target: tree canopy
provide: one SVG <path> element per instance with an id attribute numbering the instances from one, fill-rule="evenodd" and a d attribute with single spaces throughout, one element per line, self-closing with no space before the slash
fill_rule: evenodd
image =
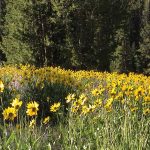
<path id="1" fill-rule="evenodd" d="M 139 0 L 82 0 L 78 1 L 72 0 L 2 0 L 0 7 L 0 49 L 1 61 L 6 61 L 5 64 L 17 64 L 21 63 L 24 64 L 29 63 L 39 67 L 46 66 L 60 66 L 65 68 L 82 69 L 93 69 L 103 71 L 132 72 L 150 74 L 150 17 L 149 9 L 150 7 L 150 1 L 148 0 L 143 1 Z"/>

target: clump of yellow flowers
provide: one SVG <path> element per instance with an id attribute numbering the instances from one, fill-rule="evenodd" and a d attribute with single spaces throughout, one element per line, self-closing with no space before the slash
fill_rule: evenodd
<path id="1" fill-rule="evenodd" d="M 150 77 L 139 74 L 129 73 L 127 76 L 126 74 L 110 73 L 104 72 L 104 73 L 91 70 L 92 71 L 78 71 L 66 70 L 59 67 L 52 67 L 36 68 L 33 66 L 28 65 L 26 66 L 21 65 L 18 67 L 7 66 L 0 69 L 0 78 L 4 80 L 5 79 L 10 79 L 7 81 L 7 85 L 4 90 L 4 82 L 0 80 L 0 94 L 6 89 L 12 90 L 17 93 L 24 90 L 29 88 L 28 85 L 30 85 L 39 90 L 38 92 L 44 90 L 46 85 L 62 85 L 59 87 L 64 88 L 67 86 L 75 92 L 71 93 L 68 89 L 68 94 L 64 98 L 65 103 L 66 101 L 68 107 L 68 111 L 72 113 L 81 115 L 81 116 L 90 114 L 97 115 L 101 111 L 105 111 L 108 113 L 115 111 L 126 112 L 131 113 L 142 112 L 142 115 L 150 115 Z M 28 126 L 36 126 L 36 118 L 41 112 L 46 110 L 41 110 L 40 103 L 37 101 L 30 101 L 30 99 L 28 104 L 16 98 L 11 102 L 11 106 L 3 110 L 3 114 L 4 120 L 12 121 L 16 119 L 20 108 L 23 104 L 26 109 L 26 115 L 32 119 Z M 48 107 L 49 113 L 53 113 L 55 114 L 63 107 L 62 103 L 54 101 L 52 103 L 49 98 L 49 103 L 42 103 Z M 47 124 L 51 119 L 46 113 L 46 117 L 42 121 L 43 124 Z"/>
<path id="2" fill-rule="evenodd" d="M 4 121 L 5 120 L 11 120 L 12 121 L 17 117 L 17 113 L 22 104 L 22 100 L 21 102 L 20 100 L 16 98 L 12 101 L 11 106 L 12 107 L 9 107 L 3 110 Z"/>

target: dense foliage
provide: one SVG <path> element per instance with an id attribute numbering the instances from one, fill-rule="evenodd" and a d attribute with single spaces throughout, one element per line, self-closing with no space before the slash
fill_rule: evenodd
<path id="1" fill-rule="evenodd" d="M 7 64 L 17 64 L 21 63 L 25 64 L 29 63 L 40 67 L 49 65 L 60 66 L 67 68 L 82 69 L 94 69 L 103 71 L 134 72 L 149 74 L 149 61 L 150 63 L 149 52 L 149 25 L 150 17 L 149 10 L 150 4 L 149 0 L 142 1 L 140 0 L 79 0 L 81 1 L 70 0 L 1 0 L 0 7 L 0 41 L 1 61 L 5 60 Z M 3 58 L 6 54 L 6 59 Z"/>

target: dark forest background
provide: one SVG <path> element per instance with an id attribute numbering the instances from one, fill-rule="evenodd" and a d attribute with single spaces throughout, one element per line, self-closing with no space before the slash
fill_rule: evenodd
<path id="1" fill-rule="evenodd" d="M 134 72 L 139 73 L 150 74 L 150 0 L 0 0 L 0 61 L 4 64 L 32 64 L 38 67 L 49 66 L 60 66 L 68 69 L 83 69 L 88 70 L 92 69 L 102 71 L 116 71 L 122 73 Z"/>

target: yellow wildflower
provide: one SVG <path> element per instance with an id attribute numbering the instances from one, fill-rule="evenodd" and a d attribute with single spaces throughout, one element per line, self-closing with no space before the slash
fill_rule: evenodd
<path id="1" fill-rule="evenodd" d="M 85 94 L 82 94 L 78 97 L 80 98 L 76 101 L 77 105 L 84 105 L 87 100 L 87 98 Z"/>
<path id="2" fill-rule="evenodd" d="M 98 96 L 100 93 L 98 89 L 95 89 L 91 91 L 92 95 L 94 96 Z"/>
<path id="3" fill-rule="evenodd" d="M 45 117 L 43 121 L 43 125 L 44 123 L 45 125 L 50 121 L 50 117 L 48 116 L 49 117 Z"/>
<path id="4" fill-rule="evenodd" d="M 132 109 L 131 107 L 131 112 L 134 112 L 138 110 L 138 107 L 133 107 Z"/>
<path id="5" fill-rule="evenodd" d="M 90 111 L 93 112 L 95 111 L 97 106 L 95 105 L 89 105 Z"/>
<path id="6" fill-rule="evenodd" d="M 140 95 L 141 97 L 144 93 L 144 89 L 140 86 L 139 88 L 134 91 L 134 95 L 136 98 L 137 99 L 138 99 Z"/>
<path id="7" fill-rule="evenodd" d="M 85 114 L 84 115 L 88 113 L 90 110 L 85 104 L 83 107 L 82 105 L 82 110 L 81 114 Z"/>
<path id="8" fill-rule="evenodd" d="M 75 113 L 79 110 L 79 106 L 77 105 L 72 107 L 71 108 L 71 112 Z"/>
<path id="9" fill-rule="evenodd" d="M 18 100 L 20 99 L 15 98 L 11 104 L 12 106 L 13 107 L 17 110 L 21 107 L 22 103 L 23 102 Z"/>
<path id="10" fill-rule="evenodd" d="M 85 94 L 83 93 L 82 93 L 79 98 L 80 100 L 85 101 L 87 100 L 87 98 Z"/>
<path id="11" fill-rule="evenodd" d="M 98 99 L 94 101 L 94 105 L 98 106 L 97 107 L 102 105 L 102 99 Z"/>
<path id="12" fill-rule="evenodd" d="M 145 102 L 150 102 L 150 96 L 145 96 L 144 99 Z"/>
<path id="13" fill-rule="evenodd" d="M 66 103 L 68 103 L 73 100 L 75 99 L 75 94 L 69 94 L 66 98 Z"/>
<path id="14" fill-rule="evenodd" d="M 0 92 L 3 92 L 4 88 L 4 85 L 2 81 L 0 79 Z"/>
<path id="15" fill-rule="evenodd" d="M 123 94 L 124 93 L 120 92 L 116 95 L 115 99 L 118 100 L 124 99 L 123 98 Z"/>
<path id="16" fill-rule="evenodd" d="M 128 88 L 126 84 L 124 84 L 121 88 L 124 93 L 125 90 L 126 92 Z"/>
<path id="17" fill-rule="evenodd" d="M 106 108 L 106 109 L 111 107 L 113 100 L 113 98 L 109 98 L 111 99 L 108 99 L 104 107 Z"/>
<path id="18" fill-rule="evenodd" d="M 17 117 L 16 110 L 16 109 L 12 107 L 9 107 L 5 109 L 2 114 L 3 114 L 4 120 L 15 120 L 13 119 Z"/>
<path id="19" fill-rule="evenodd" d="M 30 128 L 34 128 L 34 127 L 36 124 L 36 120 L 34 119 L 33 118 L 30 122 L 29 126 Z"/>
<path id="20" fill-rule="evenodd" d="M 111 91 L 111 95 L 112 97 L 116 95 L 117 92 L 115 88 L 114 87 Z"/>
<path id="21" fill-rule="evenodd" d="M 146 114 L 150 114 L 150 108 L 147 108 L 143 110 L 143 114 L 146 115 Z"/>
<path id="22" fill-rule="evenodd" d="M 36 116 L 37 114 L 38 109 L 39 110 L 38 106 L 39 108 L 39 104 L 37 102 L 33 101 L 27 104 L 27 111 L 26 112 L 28 116 Z"/>
<path id="23" fill-rule="evenodd" d="M 79 99 L 73 103 L 73 104 L 76 103 L 76 105 L 80 105 L 78 106 L 83 105 L 84 105 L 86 101 L 87 100 L 83 99 L 85 100 Z"/>
<path id="24" fill-rule="evenodd" d="M 51 112 L 55 112 L 60 108 L 60 104 L 61 104 L 59 101 L 58 103 L 54 103 L 51 107 L 50 105 L 50 110 Z"/>

